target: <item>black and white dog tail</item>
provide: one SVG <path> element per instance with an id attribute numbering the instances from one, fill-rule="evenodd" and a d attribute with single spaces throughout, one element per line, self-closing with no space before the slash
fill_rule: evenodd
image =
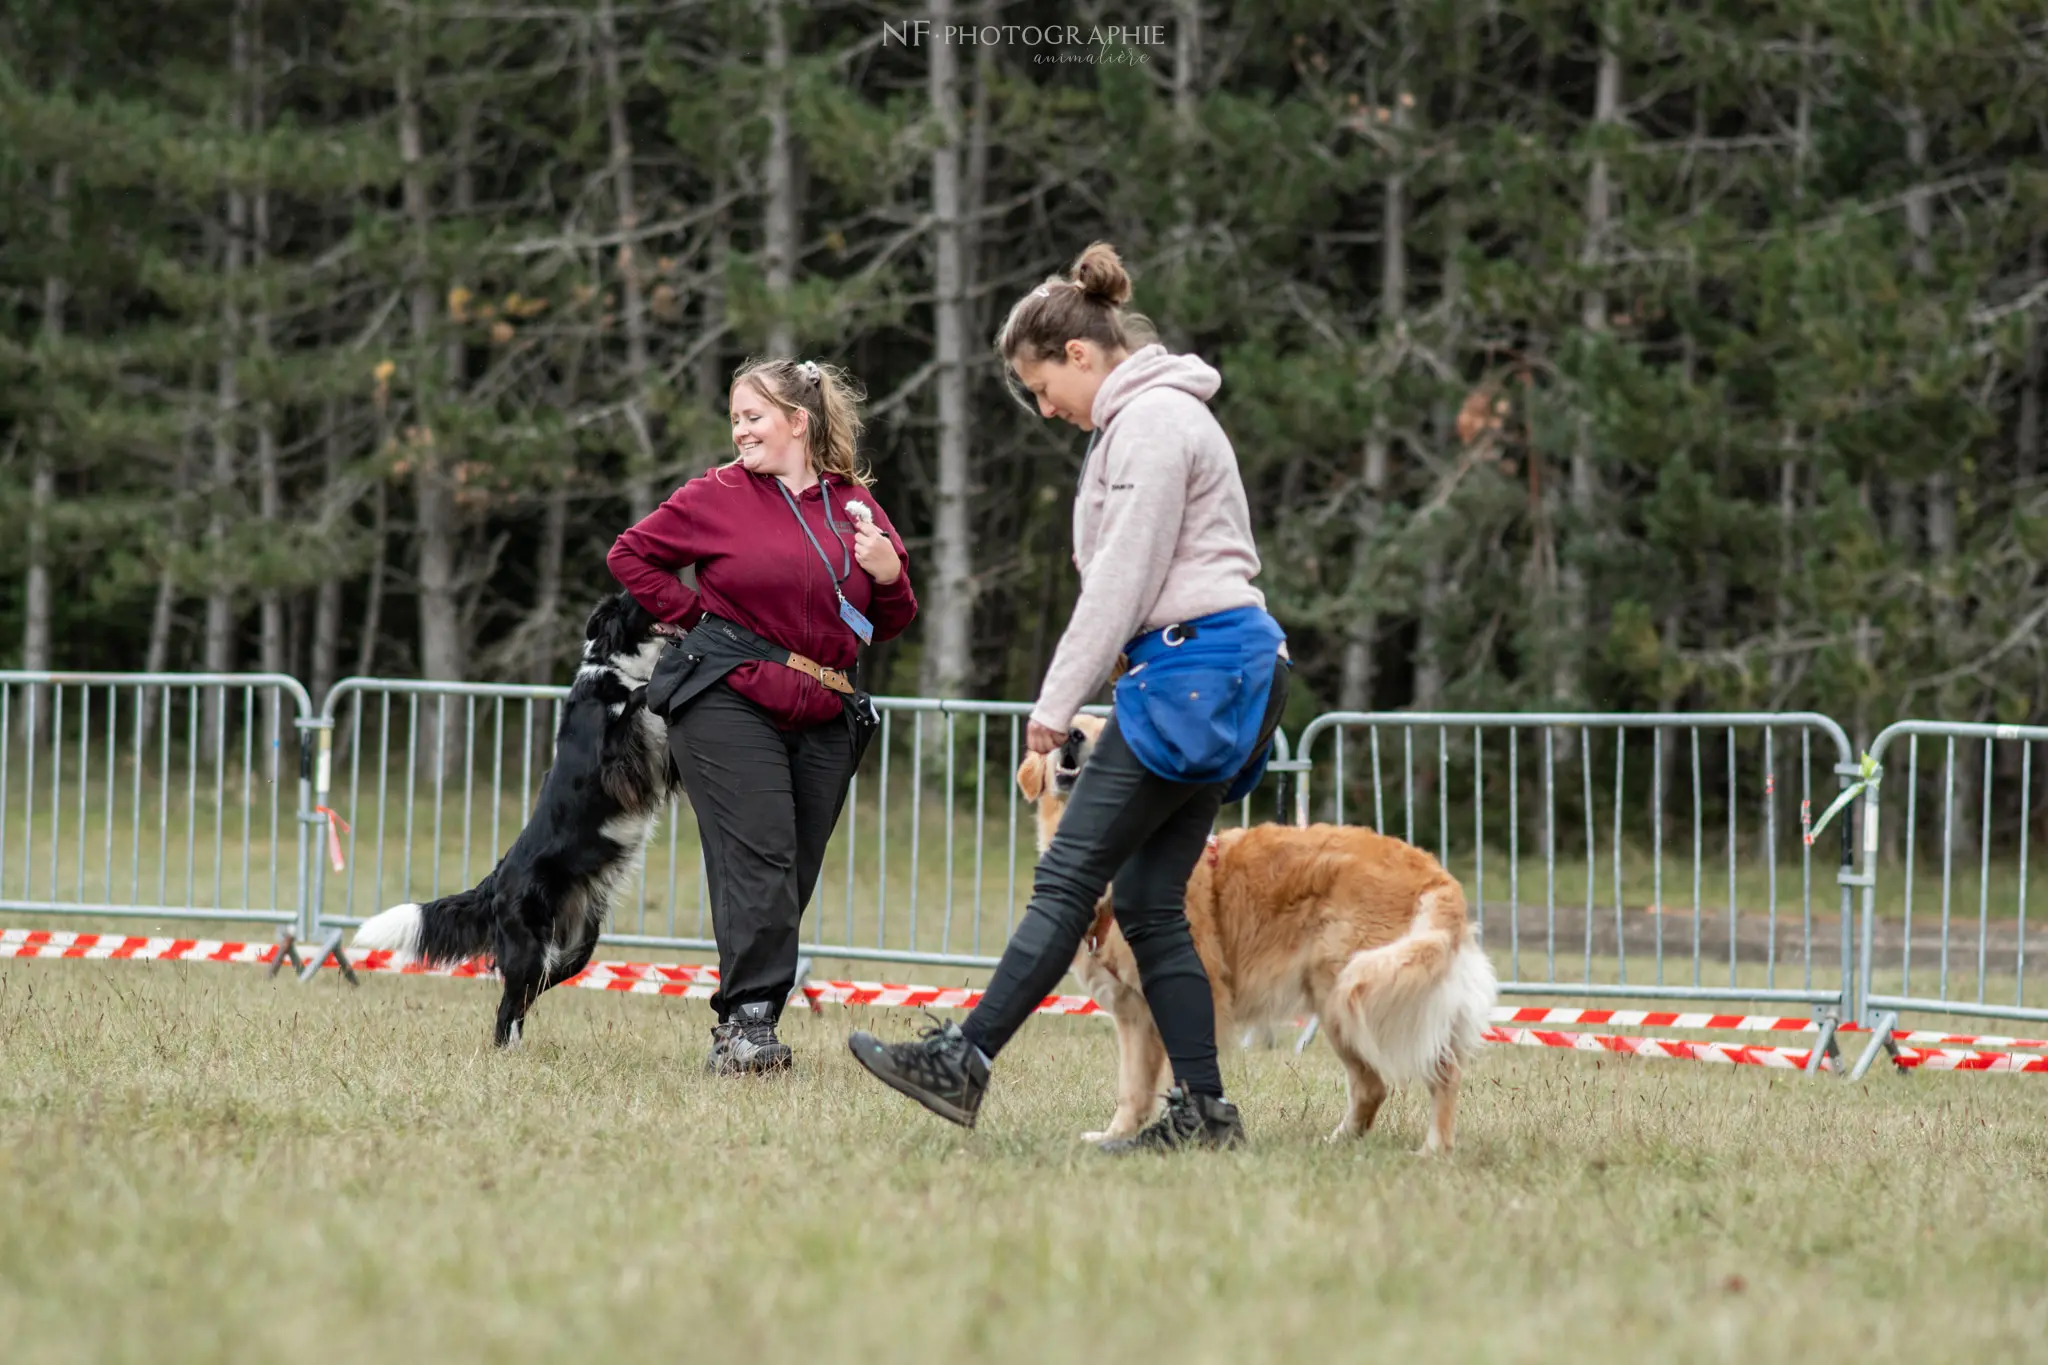
<path id="1" fill-rule="evenodd" d="M 437 967 L 457 965 L 484 954 L 495 946 L 494 877 L 487 877 L 475 887 L 421 905 L 410 903 L 394 906 L 364 922 L 355 933 L 351 946 L 360 951 L 389 950 L 399 964 L 414 961 Z"/>

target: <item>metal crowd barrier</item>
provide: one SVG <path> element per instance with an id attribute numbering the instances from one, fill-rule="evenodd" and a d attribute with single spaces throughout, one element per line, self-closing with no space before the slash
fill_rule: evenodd
<path id="1" fill-rule="evenodd" d="M 1904 1014 L 1919 1014 L 2048 1023 L 2048 1008 L 2027 1002 L 2029 977 L 2048 969 L 2048 942 L 2029 924 L 2030 838 L 2035 809 L 2033 744 L 2048 739 L 2048 727 L 1905 721 L 1880 731 L 1869 752 L 1880 776 L 1862 791 L 1862 915 L 1858 972 L 1862 1019 L 1875 1033 L 1851 1072 L 1859 1078 L 1882 1049 L 1897 1052 L 1892 1034 Z M 1879 877 L 1882 804 L 1897 821 L 1896 879 Z M 2017 790 L 2017 801 L 2000 804 L 1994 797 Z"/>
<path id="2" fill-rule="evenodd" d="M 0 671 L 0 909 L 49 915 L 298 924 L 307 893 L 309 783 L 298 762 L 297 730 L 313 712 L 306 692 L 294 678 L 280 675 L 103 673 Z"/>
<path id="3" fill-rule="evenodd" d="M 1632 714 L 1404 713 L 1323 714 L 1303 729 L 1298 748 L 1316 783 L 1298 788 L 1296 818 L 1359 822 L 1432 851 L 1463 885 L 1505 994 L 1570 998 L 1745 1002 L 1813 1006 L 1822 1025 L 1810 1070 L 1831 1046 L 1835 1027 L 1854 1018 L 1850 848 L 1846 824 L 1838 841 L 1836 922 L 1828 923 L 1828 859 L 1804 838 L 1804 824 L 1852 780 L 1851 745 L 1836 722 L 1814 713 Z M 1367 732 L 1362 746 L 1346 742 L 1357 729 Z M 1326 761 L 1317 745 L 1328 735 L 1332 749 Z"/>
<path id="4" fill-rule="evenodd" d="M 883 725 L 851 788 L 805 920 L 803 950 L 816 957 L 972 968 L 992 967 L 1027 898 L 1036 855 L 1034 815 L 1013 780 L 1022 756 L 1028 704 L 876 697 Z M 548 767 L 566 688 L 349 678 L 335 684 L 318 719 L 315 804 L 336 810 L 349 822 L 343 871 L 315 875 L 308 934 L 323 937 L 356 924 L 394 903 L 428 900 L 472 885 L 488 872 L 522 827 Z M 686 800 L 679 800 L 650 845 L 638 881 L 614 913 L 606 943 L 694 952 L 715 951 L 698 831 Z M 1288 780 L 1288 747 L 1282 734 L 1268 791 Z M 1234 812 L 1239 822 L 1251 822 L 1258 792 Z"/>
<path id="5" fill-rule="evenodd" d="M 1871 778 L 1822 839 L 1810 836 L 1824 806 L 1865 777 L 1840 726 L 1821 714 L 1332 713 L 1279 740 L 1266 784 L 1225 820 L 1359 821 L 1432 850 L 1463 883 L 1506 994 L 1571 1000 L 1715 1001 L 1810 1006 L 1822 1025 L 1815 1063 L 1849 1021 L 1875 1031 L 1851 1075 L 1862 1076 L 1904 1014 L 2048 1022 L 2048 1000 L 2028 985 L 2048 967 L 2048 942 L 2029 919 L 2035 746 L 2048 728 L 1907 721 L 1886 728 L 1870 748 Z M 351 928 L 389 904 L 444 895 L 481 879 L 523 826 L 550 761 L 565 688 L 349 678 L 318 708 L 288 675 L 0 672 L 0 909 L 38 916 L 269 923 L 308 979 Z M 854 783 L 804 923 L 810 956 L 978 970 L 993 965 L 1027 899 L 1036 858 L 1034 813 L 1015 786 L 1028 705 L 881 697 L 882 731 Z M 679 801 L 606 938 L 611 944 L 692 952 L 714 951 L 696 823 Z M 323 945 L 309 966 L 296 954 L 300 939 Z"/>

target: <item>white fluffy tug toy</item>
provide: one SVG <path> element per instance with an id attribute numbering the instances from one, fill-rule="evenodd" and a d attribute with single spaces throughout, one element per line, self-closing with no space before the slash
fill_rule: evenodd
<path id="1" fill-rule="evenodd" d="M 872 525 L 873 521 L 873 514 L 871 509 L 865 502 L 858 500 L 849 500 L 844 505 L 845 513 L 855 521 L 863 524 Z"/>

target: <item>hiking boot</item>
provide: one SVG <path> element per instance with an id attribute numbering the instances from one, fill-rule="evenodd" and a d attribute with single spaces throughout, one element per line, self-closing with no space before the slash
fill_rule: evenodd
<path id="1" fill-rule="evenodd" d="M 922 1031 L 918 1041 L 888 1044 L 863 1030 L 849 1035 L 849 1047 L 856 1058 L 871 1074 L 940 1116 L 971 1129 L 987 1087 L 989 1072 L 988 1060 L 969 1042 L 956 1023 L 947 1021 Z"/>
<path id="2" fill-rule="evenodd" d="M 775 1010 L 772 1002 L 761 1001 L 739 1006 L 726 1022 L 714 1027 L 712 1048 L 705 1069 L 714 1074 L 754 1074 L 785 1069 L 792 1065 L 792 1050 L 778 1039 L 775 1029 Z"/>
<path id="3" fill-rule="evenodd" d="M 1131 1137 L 1101 1142 L 1098 1150 L 1113 1156 L 1142 1151 L 1168 1151 L 1190 1146 L 1229 1148 L 1243 1145 L 1244 1133 L 1237 1107 L 1223 1098 L 1189 1094 L 1177 1085 L 1169 1091 L 1167 1108 L 1158 1120 Z"/>

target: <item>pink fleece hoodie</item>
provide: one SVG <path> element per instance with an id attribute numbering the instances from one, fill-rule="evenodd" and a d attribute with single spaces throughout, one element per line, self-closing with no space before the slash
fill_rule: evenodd
<path id="1" fill-rule="evenodd" d="M 1172 354 L 1156 343 L 1135 351 L 1105 378 L 1091 409 L 1096 436 L 1077 491 L 1073 518 L 1074 556 L 1083 581 L 1080 596 L 1048 671 L 1031 719 L 1062 731 L 1102 685 L 1127 641 L 1147 631 L 1234 608 L 1266 605 L 1263 593 L 1251 584 L 1261 567 L 1234 449 L 1207 404 L 1221 386 L 1221 375 L 1198 357 Z"/>

